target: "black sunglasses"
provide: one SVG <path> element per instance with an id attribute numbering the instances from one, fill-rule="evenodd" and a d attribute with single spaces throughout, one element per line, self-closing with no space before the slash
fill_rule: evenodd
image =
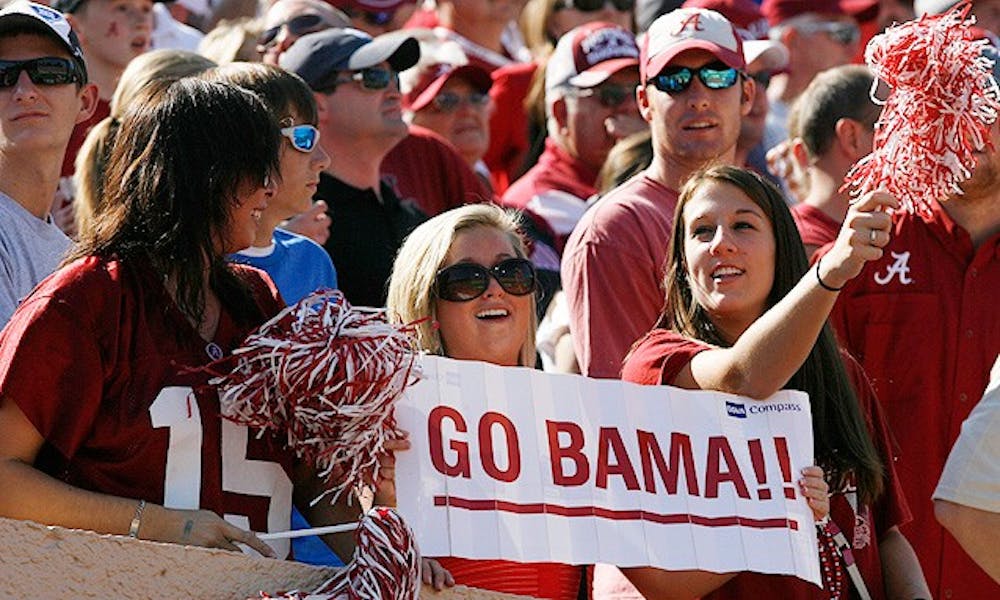
<path id="1" fill-rule="evenodd" d="M 739 71 L 717 61 L 695 69 L 687 67 L 667 67 L 658 75 L 649 79 L 648 83 L 652 83 L 658 90 L 671 94 L 678 94 L 689 88 L 696 74 L 703 85 L 710 89 L 717 90 L 731 87 L 738 81 Z"/>
<path id="2" fill-rule="evenodd" d="M 437 297 L 443 300 L 455 302 L 463 302 L 470 301 L 482 295 L 489 287 L 492 276 L 506 293 L 516 296 L 523 296 L 534 292 L 536 285 L 536 275 L 535 268 L 529 260 L 522 258 L 511 258 L 502 261 L 488 268 L 474 263 L 459 263 L 439 271 L 436 278 L 434 292 Z"/>
<path id="3" fill-rule="evenodd" d="M 371 67 L 351 73 L 348 78 L 337 79 L 333 81 L 333 85 L 328 87 L 326 91 L 332 91 L 340 84 L 352 82 L 359 82 L 364 89 L 374 91 L 386 89 L 391 83 L 395 83 L 397 91 L 400 86 L 399 73 L 393 70 L 379 67 Z"/>
<path id="4" fill-rule="evenodd" d="M 601 105 L 606 108 L 616 108 L 635 96 L 634 91 L 637 84 L 629 86 L 610 83 L 606 83 L 592 88 L 581 89 L 572 94 L 578 97 L 587 97 L 596 95 Z"/>
<path id="5" fill-rule="evenodd" d="M 766 89 L 769 85 L 772 77 L 772 72 L 767 70 L 748 75 L 749 77 L 757 82 L 761 87 Z"/>
<path id="6" fill-rule="evenodd" d="M 616 11 L 631 11 L 635 5 L 635 0 L 561 0 L 555 7 L 555 10 L 571 9 L 575 9 L 582 12 L 594 12 L 602 10 L 608 3 L 612 4 Z"/>
<path id="7" fill-rule="evenodd" d="M 15 85 L 22 71 L 27 73 L 32 83 L 38 85 L 60 85 L 74 83 L 82 83 L 83 79 L 76 65 L 72 60 L 59 57 L 43 57 L 34 59 L 17 61 L 0 60 L 0 88 L 11 87 Z"/>
<path id="8" fill-rule="evenodd" d="M 305 14 L 290 19 L 266 30 L 259 36 L 257 43 L 260 47 L 265 48 L 269 47 L 274 41 L 282 27 L 286 26 L 293 35 L 300 36 L 314 32 L 315 28 L 323 23 L 323 18 L 315 14 Z"/>

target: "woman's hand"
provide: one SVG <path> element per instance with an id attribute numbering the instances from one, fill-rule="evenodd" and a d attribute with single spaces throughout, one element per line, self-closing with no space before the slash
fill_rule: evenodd
<path id="1" fill-rule="evenodd" d="M 801 472 L 804 477 L 798 481 L 799 487 L 814 515 L 815 521 L 821 521 L 827 517 L 830 512 L 829 487 L 824 478 L 823 470 L 817 466 L 812 466 L 804 468 Z"/>
<path id="2" fill-rule="evenodd" d="M 243 551 L 236 544 L 244 544 L 252 548 L 264 556 L 274 558 L 274 551 L 252 532 L 241 529 L 229 523 L 215 513 L 208 510 L 189 510 L 171 509 L 149 504 L 143 513 L 138 535 L 141 539 L 186 545 L 225 549 L 238 552 Z"/>
<path id="3" fill-rule="evenodd" d="M 441 591 L 446 587 L 453 587 L 455 583 L 454 579 L 450 572 L 438 563 L 435 559 L 421 558 L 421 575 L 424 583 L 433 586 L 435 590 Z"/>
<path id="4" fill-rule="evenodd" d="M 883 254 L 882 248 L 889 243 L 892 221 L 891 216 L 886 210 L 899 208 L 899 202 L 894 196 L 884 191 L 874 191 L 866 194 L 850 206 L 839 235 L 831 249 L 822 257 L 818 266 L 821 280 L 828 286 L 839 288 L 858 275 L 866 262 L 880 259 Z"/>
<path id="5" fill-rule="evenodd" d="M 395 460 L 394 453 L 407 450 L 412 446 L 407 438 L 403 438 L 394 440 L 388 440 L 384 445 L 385 452 L 379 458 L 378 480 L 375 492 L 374 505 L 396 507 L 395 482 Z"/>

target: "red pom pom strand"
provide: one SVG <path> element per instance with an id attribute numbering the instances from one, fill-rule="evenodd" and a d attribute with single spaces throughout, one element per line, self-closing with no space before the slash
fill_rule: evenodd
<path id="1" fill-rule="evenodd" d="M 844 188 L 850 188 L 854 197 L 878 189 L 884 189 L 894 194 L 907 210 L 926 210 L 931 199 L 944 200 L 949 196 L 962 193 L 958 185 L 969 177 L 977 161 L 975 153 L 990 144 L 990 128 L 1000 110 L 1000 92 L 993 77 L 993 60 L 983 55 L 987 40 L 974 40 L 971 29 L 974 19 L 967 17 L 971 5 L 965 1 L 944 15 L 928 16 L 892 27 L 872 39 L 866 48 L 865 59 L 877 79 L 887 83 L 891 89 L 876 127 L 872 153 L 855 164 L 845 178 Z"/>
<path id="2" fill-rule="evenodd" d="M 263 432 L 283 433 L 296 455 L 316 466 L 334 503 L 345 490 L 378 483 L 378 456 L 384 452 L 384 442 L 402 437 L 393 417 L 393 405 L 406 388 L 418 379 L 411 339 L 412 326 L 389 325 L 382 310 L 352 307 L 338 290 L 322 290 L 309 295 L 264 324 L 233 352 L 233 356 L 211 366 L 235 361 L 236 365 L 229 374 L 213 378 L 210 383 L 218 389 L 223 417 Z"/>

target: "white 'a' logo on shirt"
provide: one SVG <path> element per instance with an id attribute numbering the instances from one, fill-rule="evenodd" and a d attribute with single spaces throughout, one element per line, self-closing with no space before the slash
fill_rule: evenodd
<path id="1" fill-rule="evenodd" d="M 910 255 L 910 251 L 900 253 L 890 252 L 896 262 L 887 267 L 887 271 L 884 275 L 877 272 L 874 275 L 875 282 L 883 286 L 888 284 L 894 276 L 898 276 L 900 283 L 906 286 L 914 282 L 909 276 L 909 271 L 908 262 Z"/>

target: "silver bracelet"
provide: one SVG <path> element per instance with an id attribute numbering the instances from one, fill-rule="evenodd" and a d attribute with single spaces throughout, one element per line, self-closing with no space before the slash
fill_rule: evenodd
<path id="1" fill-rule="evenodd" d="M 128 533 L 129 537 L 138 539 L 139 530 L 140 528 L 142 515 L 146 504 L 146 500 L 140 500 L 135 509 L 134 515 L 131 521 Z"/>

